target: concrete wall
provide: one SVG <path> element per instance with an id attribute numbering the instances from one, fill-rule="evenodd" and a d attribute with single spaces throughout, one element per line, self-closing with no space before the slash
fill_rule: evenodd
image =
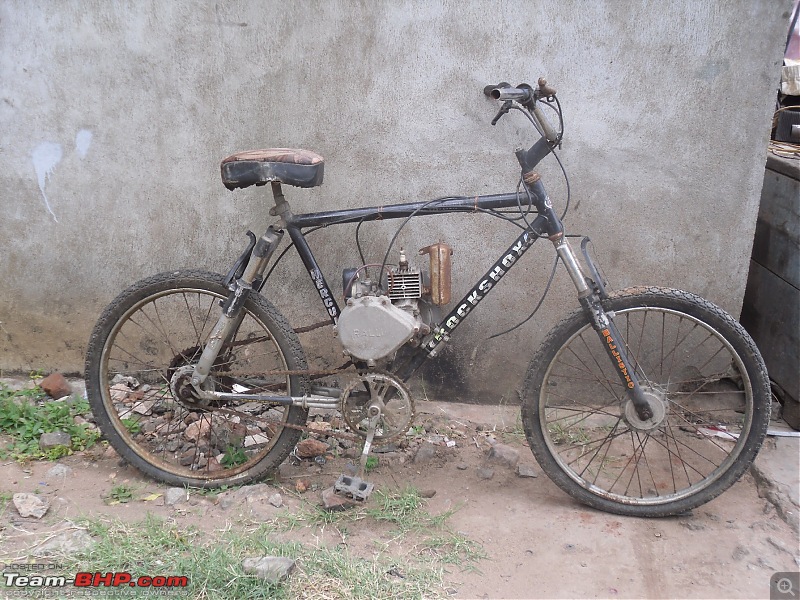
<path id="1" fill-rule="evenodd" d="M 102 308 L 128 283 L 162 269 L 186 266 L 225 270 L 241 249 L 244 229 L 262 230 L 269 222 L 263 189 L 228 193 L 219 182 L 218 161 L 234 151 L 272 146 L 307 147 L 327 157 L 325 184 L 314 190 L 287 189 L 295 212 L 372 205 L 380 197 L 399 202 L 448 195 L 512 191 L 519 173 L 512 152 L 516 145 L 532 141 L 521 117 L 504 119 L 495 129 L 488 124 L 498 107 L 480 93 L 485 84 L 502 80 L 533 83 L 542 74 L 558 89 L 567 121 L 562 157 L 571 179 L 573 199 L 568 230 L 591 235 L 614 288 L 647 282 L 690 289 L 738 314 L 744 290 L 789 1 L 582 2 L 578 0 L 402 2 L 209 2 L 185 0 L 142 2 L 4 0 L 0 5 L 0 215 L 0 368 L 80 371 L 89 331 Z M 543 332 L 577 305 L 565 273 L 560 273 L 539 317 L 515 333 L 488 343 L 484 338 L 521 320 L 535 303 L 554 256 L 551 246 L 540 243 L 459 331 L 441 363 L 451 398 L 513 401 L 525 366 Z M 509 227 L 482 216 L 417 219 L 398 242 L 411 250 L 442 239 L 454 246 L 454 296 L 464 293 L 515 234 Z M 297 327 L 320 319 L 323 313 L 297 258 L 278 269 L 270 295 Z M 358 264 L 350 226 L 315 233 L 312 240 L 329 281 L 338 281 L 341 268 Z M 363 227 L 369 257 L 381 257 L 395 226 L 385 223 Z M 327 332 L 304 337 L 314 360 L 339 360 L 336 342 Z M 542 169 L 556 206 L 563 207 L 565 185 L 553 163 Z M 436 372 L 429 372 L 426 392 L 439 393 Z"/>

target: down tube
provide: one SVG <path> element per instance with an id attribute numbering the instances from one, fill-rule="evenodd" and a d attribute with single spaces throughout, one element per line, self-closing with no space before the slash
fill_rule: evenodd
<path id="1" fill-rule="evenodd" d="M 339 307 L 314 257 L 312 252 L 301 231 L 297 227 L 289 226 L 287 229 L 299 255 L 311 278 L 327 312 L 333 324 L 335 325 L 341 312 Z"/>
<path id="2" fill-rule="evenodd" d="M 435 356 L 437 347 L 441 343 L 448 340 L 449 336 L 474 308 L 485 298 L 488 293 L 505 275 L 538 238 L 546 225 L 546 219 L 540 215 L 533 222 L 530 229 L 525 230 L 507 250 L 501 258 L 497 260 L 481 279 L 444 319 L 442 323 L 437 327 L 423 346 L 428 356 Z"/>

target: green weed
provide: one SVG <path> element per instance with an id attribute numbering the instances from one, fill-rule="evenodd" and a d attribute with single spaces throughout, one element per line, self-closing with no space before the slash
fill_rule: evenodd
<path id="1" fill-rule="evenodd" d="M 87 424 L 75 425 L 74 417 L 89 412 L 89 404 L 83 399 L 66 402 L 43 402 L 45 394 L 38 388 L 15 391 L 0 383 L 0 433 L 4 433 L 11 437 L 11 443 L 5 448 L 0 450 L 0 457 L 9 456 L 17 460 L 36 458 L 46 458 L 54 460 L 72 452 L 86 449 L 98 441 L 100 435 Z M 52 432 L 60 429 L 71 436 L 71 448 L 56 448 L 47 452 L 40 451 L 38 438 L 44 433 Z"/>

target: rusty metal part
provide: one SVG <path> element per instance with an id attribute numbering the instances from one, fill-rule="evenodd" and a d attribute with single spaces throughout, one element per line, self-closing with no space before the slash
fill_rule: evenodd
<path id="1" fill-rule="evenodd" d="M 546 79 L 542 77 L 538 79 L 538 85 L 540 97 L 551 97 L 556 95 L 556 89 L 551 86 L 548 87 Z"/>
<path id="2" fill-rule="evenodd" d="M 325 326 L 331 326 L 332 322 L 329 320 L 325 321 L 319 322 L 307 326 L 296 328 L 293 331 L 298 334 L 304 333 L 321 328 Z"/>
<path id="3" fill-rule="evenodd" d="M 362 375 L 356 376 L 342 391 L 340 408 L 343 418 L 351 430 L 366 438 L 368 434 L 368 429 L 363 429 L 363 422 L 372 416 L 369 410 L 378 405 L 383 424 L 380 435 L 376 432 L 373 438 L 381 443 L 387 443 L 402 437 L 412 425 L 415 417 L 415 406 L 410 392 L 400 379 L 390 373 L 382 371 L 371 371 Z M 359 397 L 360 392 L 356 392 L 357 388 L 364 386 L 363 398 Z M 392 387 L 396 392 L 391 398 L 387 398 L 388 392 Z M 396 421 L 391 424 L 385 415 L 389 416 Z"/>
<path id="4" fill-rule="evenodd" d="M 430 245 L 419 250 L 419 255 L 429 254 L 430 258 L 430 290 L 431 302 L 435 305 L 445 305 L 449 303 L 451 299 L 451 256 L 453 253 L 452 247 L 442 242 Z"/>
<path id="5" fill-rule="evenodd" d="M 533 171 L 528 172 L 523 174 L 523 179 L 524 183 L 528 185 L 533 185 L 542 178 L 538 173 Z"/>
<path id="6" fill-rule="evenodd" d="M 357 434 L 340 431 L 329 430 L 323 432 L 308 425 L 303 425 L 287 423 L 280 419 L 261 416 L 256 416 L 233 409 L 218 407 L 212 410 L 214 413 L 227 414 L 238 417 L 245 422 L 256 422 L 270 424 L 286 428 L 328 437 L 333 437 L 339 439 L 344 439 L 355 442 L 363 440 L 363 437 Z"/>

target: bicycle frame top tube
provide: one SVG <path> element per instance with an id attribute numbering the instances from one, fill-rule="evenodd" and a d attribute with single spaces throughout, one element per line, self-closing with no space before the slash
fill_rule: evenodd
<path id="1" fill-rule="evenodd" d="M 293 215 L 286 220 L 287 226 L 301 229 L 305 228 L 366 221 L 404 218 L 409 216 L 438 215 L 456 212 L 464 213 L 519 206 L 519 195 L 515 193 L 499 194 L 468 197 L 450 197 L 423 202 L 403 203 L 372 207 L 331 211 Z"/>

